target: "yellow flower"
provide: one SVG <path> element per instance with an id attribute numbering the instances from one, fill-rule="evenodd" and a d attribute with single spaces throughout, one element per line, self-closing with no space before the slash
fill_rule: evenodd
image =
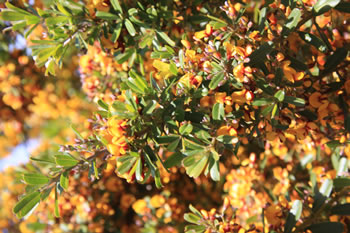
<path id="1" fill-rule="evenodd" d="M 148 210 L 146 201 L 142 199 L 140 199 L 133 203 L 132 207 L 134 211 L 138 214 L 142 215 L 146 214 L 146 213 Z"/>
<path id="2" fill-rule="evenodd" d="M 151 198 L 150 203 L 154 208 L 158 208 L 162 206 L 162 204 L 163 206 L 165 202 L 165 198 L 161 195 L 155 195 Z"/>
<path id="3" fill-rule="evenodd" d="M 154 60 L 153 64 L 153 68 L 154 67 L 160 72 L 160 76 L 161 78 L 165 78 L 165 79 L 169 77 L 172 73 L 170 71 L 170 64 L 165 63 L 159 60 Z"/>

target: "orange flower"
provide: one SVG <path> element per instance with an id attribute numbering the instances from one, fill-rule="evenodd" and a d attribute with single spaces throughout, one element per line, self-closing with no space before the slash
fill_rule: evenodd
<path id="1" fill-rule="evenodd" d="M 309 98 L 309 102 L 311 106 L 315 108 L 319 108 L 322 104 L 321 100 L 320 102 L 321 93 L 317 92 L 314 92 Z"/>
<path id="2" fill-rule="evenodd" d="M 281 224 L 282 220 L 282 210 L 280 206 L 276 204 L 273 204 L 268 207 L 267 207 L 265 211 L 265 215 L 267 219 L 268 222 L 272 225 L 277 226 Z"/>
<path id="3" fill-rule="evenodd" d="M 217 130 L 217 134 L 218 136 L 222 135 L 237 136 L 237 130 L 232 126 L 222 126 Z"/>
<path id="4" fill-rule="evenodd" d="M 179 82 L 188 88 L 194 87 L 198 87 L 201 83 L 202 81 L 202 77 L 197 75 L 196 77 L 195 75 L 190 73 L 186 73 L 185 75 L 180 78 Z"/>
<path id="5" fill-rule="evenodd" d="M 191 45 L 189 41 L 187 40 L 181 40 L 182 45 L 186 47 L 188 49 L 192 48 L 191 47 Z"/>
<path id="6" fill-rule="evenodd" d="M 218 103 L 225 103 L 227 105 L 232 105 L 232 100 L 230 96 L 226 96 L 226 93 L 224 92 L 219 92 L 215 93 L 215 101 Z"/>
<path id="7" fill-rule="evenodd" d="M 304 77 L 304 73 L 302 72 L 297 72 L 296 70 L 289 66 L 290 65 L 290 61 L 285 61 L 284 63 L 283 61 L 282 68 L 286 78 L 291 82 L 294 83 L 295 81 L 299 81 L 303 79 Z"/>
<path id="8" fill-rule="evenodd" d="M 234 76 L 241 82 L 247 82 L 250 80 L 248 79 L 252 77 L 252 70 L 250 66 L 245 67 L 243 63 L 240 63 L 240 64 L 235 67 L 234 66 L 233 72 Z"/>

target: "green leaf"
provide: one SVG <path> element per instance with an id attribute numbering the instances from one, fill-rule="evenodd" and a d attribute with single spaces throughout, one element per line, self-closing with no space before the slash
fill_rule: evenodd
<path id="1" fill-rule="evenodd" d="M 292 230 L 296 223 L 299 219 L 301 215 L 302 211 L 302 202 L 299 200 L 295 200 L 293 203 L 292 207 L 287 217 L 287 219 L 284 228 L 284 233 L 288 233 L 292 232 Z"/>
<path id="2" fill-rule="evenodd" d="M 273 108 L 271 114 L 271 118 L 274 118 L 277 114 L 278 116 L 278 109 L 279 111 L 278 106 L 278 105 L 276 102 L 273 106 Z"/>
<path id="3" fill-rule="evenodd" d="M 136 162 L 136 169 L 135 176 L 137 181 L 143 181 L 142 172 L 142 162 L 141 157 L 139 157 Z"/>
<path id="4" fill-rule="evenodd" d="M 276 92 L 274 96 L 279 102 L 282 102 L 284 100 L 285 96 L 285 92 L 282 90 L 280 90 Z"/>
<path id="5" fill-rule="evenodd" d="M 343 233 L 344 229 L 344 225 L 342 223 L 338 222 L 324 222 L 320 223 L 314 224 L 306 228 L 310 230 L 311 230 L 312 233 Z"/>
<path id="6" fill-rule="evenodd" d="M 167 150 L 173 152 L 175 152 L 181 140 L 182 139 L 178 137 L 178 138 L 173 141 L 168 145 Z"/>
<path id="7" fill-rule="evenodd" d="M 37 191 L 26 195 L 17 203 L 13 209 L 13 213 L 16 214 L 17 218 L 21 218 L 25 216 L 31 211 L 39 204 L 40 200 L 40 192 Z"/>
<path id="8" fill-rule="evenodd" d="M 142 91 L 144 93 L 147 91 L 148 87 L 148 83 L 145 79 L 145 78 L 139 75 L 135 72 L 132 70 L 130 70 L 129 73 L 130 77 L 134 79 L 134 80 L 133 84 L 134 82 Z"/>
<path id="9" fill-rule="evenodd" d="M 166 168 L 170 168 L 175 166 L 179 166 L 181 163 L 181 162 L 185 157 L 182 153 L 178 152 L 173 153 L 170 157 L 169 157 L 165 160 L 164 165 Z"/>
<path id="10" fill-rule="evenodd" d="M 304 32 L 302 31 L 298 31 L 299 36 L 307 43 L 310 44 L 319 50 L 319 51 L 324 53 L 327 52 L 327 46 L 320 38 L 316 36 L 311 33 Z"/>
<path id="11" fill-rule="evenodd" d="M 255 99 L 252 104 L 254 106 L 265 106 L 270 104 L 273 103 L 273 100 L 269 98 L 258 98 L 260 99 Z"/>
<path id="12" fill-rule="evenodd" d="M 133 25 L 129 19 L 125 19 L 125 26 L 127 30 L 131 36 L 135 36 L 136 35 L 136 31 Z"/>
<path id="13" fill-rule="evenodd" d="M 216 74 L 215 74 L 211 80 L 209 84 L 209 88 L 212 90 L 218 87 L 219 83 L 223 80 L 224 80 L 225 74 L 224 72 L 220 72 Z"/>
<path id="14" fill-rule="evenodd" d="M 170 71 L 172 74 L 177 75 L 178 74 L 178 70 L 176 64 L 172 61 L 170 61 Z"/>
<path id="15" fill-rule="evenodd" d="M 301 17 L 301 12 L 298 8 L 294 8 L 290 14 L 289 15 L 287 21 L 284 26 L 282 31 L 282 35 L 285 36 L 286 36 L 294 30 L 298 23 Z"/>
<path id="16" fill-rule="evenodd" d="M 25 225 L 29 228 L 27 229 L 29 229 L 35 232 L 42 232 L 47 228 L 48 224 L 46 224 L 38 222 L 33 222 L 35 223 L 29 223 Z"/>
<path id="17" fill-rule="evenodd" d="M 63 189 L 67 191 L 69 184 L 69 171 L 66 171 L 62 173 L 60 177 L 60 184 Z"/>
<path id="18" fill-rule="evenodd" d="M 333 9 L 335 9 L 342 12 L 349 13 L 350 13 L 350 2 L 341 2 Z"/>
<path id="19" fill-rule="evenodd" d="M 139 85 L 141 84 L 137 81 L 139 80 L 134 79 L 130 77 L 129 77 L 127 81 L 126 82 L 127 86 L 133 91 L 139 94 L 145 94 L 146 92 L 146 90 L 143 85 Z"/>
<path id="20" fill-rule="evenodd" d="M 333 149 L 342 145 L 339 141 L 340 140 L 333 140 L 326 143 L 326 144 L 329 148 Z"/>
<path id="21" fill-rule="evenodd" d="M 116 56 L 115 59 L 119 64 L 121 64 L 128 60 L 132 55 L 136 52 L 135 49 L 129 48 L 130 49 L 126 49 L 124 53 L 121 53 Z"/>
<path id="22" fill-rule="evenodd" d="M 225 21 L 218 18 L 210 15 L 209 14 L 205 16 L 209 17 L 208 18 L 218 22 L 226 26 L 227 26 L 227 23 Z"/>
<path id="23" fill-rule="evenodd" d="M 207 164 L 209 158 L 207 154 L 201 153 L 202 154 L 197 154 L 186 157 L 183 161 L 183 164 L 186 170 L 186 172 L 190 177 L 197 178 L 202 173 L 204 169 Z"/>
<path id="24" fill-rule="evenodd" d="M 40 163 L 55 164 L 55 162 L 50 160 L 43 159 L 33 158 L 35 157 L 30 157 L 30 160 L 33 161 Z"/>
<path id="25" fill-rule="evenodd" d="M 97 102 L 98 105 L 103 109 L 107 111 L 109 110 L 109 108 L 108 104 L 106 104 L 103 100 L 99 99 Z"/>
<path id="26" fill-rule="evenodd" d="M 5 5 L 7 8 L 19 13 L 23 14 L 24 15 L 31 15 L 30 13 L 22 9 L 15 6 L 8 2 L 6 2 Z"/>
<path id="27" fill-rule="evenodd" d="M 211 168 L 210 169 L 210 177 L 215 181 L 220 181 L 220 174 L 219 165 L 219 161 L 214 161 L 214 162 Z"/>
<path id="28" fill-rule="evenodd" d="M 332 207 L 331 211 L 331 215 L 339 215 L 350 216 L 350 203 L 345 203 L 347 204 L 339 204 L 333 207 Z"/>
<path id="29" fill-rule="evenodd" d="M 49 26 L 54 26 L 60 24 L 64 24 L 68 22 L 70 18 L 71 17 L 63 16 L 57 16 L 53 17 L 50 17 L 45 19 L 46 24 Z"/>
<path id="30" fill-rule="evenodd" d="M 116 20 L 120 18 L 118 15 L 115 15 L 111 13 L 102 11 L 97 11 L 96 13 L 96 17 L 106 20 Z"/>
<path id="31" fill-rule="evenodd" d="M 261 114 L 265 117 L 270 113 L 271 113 L 275 105 L 276 104 L 272 104 L 264 108 L 261 112 Z"/>
<path id="32" fill-rule="evenodd" d="M 71 125 L 71 129 L 73 130 L 75 134 L 79 139 L 83 141 L 84 139 L 82 136 L 73 125 Z"/>
<path id="33" fill-rule="evenodd" d="M 321 191 L 319 192 L 325 196 L 325 197 L 329 197 L 332 191 L 333 185 L 333 181 L 329 179 L 326 179 L 321 186 L 319 191 Z"/>
<path id="34" fill-rule="evenodd" d="M 192 124 L 188 123 L 184 124 L 179 128 L 179 133 L 182 135 L 187 135 L 191 133 L 193 129 L 193 128 Z"/>
<path id="35" fill-rule="evenodd" d="M 318 0 L 314 6 L 313 7 L 313 12 L 315 15 L 319 15 L 324 13 L 328 11 L 332 8 L 336 7 L 340 1 L 341 0 Z"/>
<path id="36" fill-rule="evenodd" d="M 214 120 L 220 120 L 224 118 L 225 116 L 224 104 L 222 103 L 215 103 L 212 110 L 212 116 Z"/>
<path id="37" fill-rule="evenodd" d="M 147 34 L 143 35 L 143 36 L 140 41 L 139 43 L 139 47 L 142 48 L 146 48 L 144 47 L 148 46 L 150 47 L 154 38 L 154 34 L 152 33 Z"/>
<path id="38" fill-rule="evenodd" d="M 334 185 L 334 186 L 336 189 L 340 189 L 345 187 L 350 186 L 350 178 L 340 177 L 341 178 L 337 178 L 333 179 Z"/>
<path id="39" fill-rule="evenodd" d="M 120 22 L 118 22 L 115 29 L 114 28 L 113 33 L 111 39 L 111 40 L 114 44 L 118 39 L 120 35 L 122 28 L 122 23 Z"/>
<path id="40" fill-rule="evenodd" d="M 336 68 L 341 62 L 345 60 L 346 56 L 347 56 L 348 50 L 343 47 L 339 48 L 330 56 L 328 57 L 327 58 L 326 62 L 324 66 L 326 71 L 332 70 Z"/>
<path id="41" fill-rule="evenodd" d="M 5 10 L 7 9 L 0 11 L 0 19 L 4 21 L 18 21 L 25 20 L 25 15 L 19 12 L 17 12 L 10 10 Z"/>
<path id="42" fill-rule="evenodd" d="M 250 61 L 249 61 L 248 65 L 255 67 L 259 67 L 264 64 L 264 63 L 267 59 L 267 55 L 271 52 L 273 51 L 273 43 L 271 42 L 266 42 L 263 44 L 258 48 L 248 57 Z"/>
<path id="43" fill-rule="evenodd" d="M 158 103 L 154 100 L 151 100 L 145 107 L 142 112 L 144 113 L 142 114 L 148 114 L 148 115 L 152 114 Z"/>
<path id="44" fill-rule="evenodd" d="M 59 208 L 58 197 L 58 189 L 59 187 L 58 182 L 55 188 L 55 204 L 54 213 L 56 218 L 59 218 L 60 216 Z"/>
<path id="45" fill-rule="evenodd" d="M 348 171 L 348 161 L 346 157 L 342 157 L 341 159 L 340 157 L 339 164 L 337 170 L 337 176 L 345 176 L 345 175 Z"/>
<path id="46" fill-rule="evenodd" d="M 188 225 L 186 226 L 185 227 L 185 233 L 203 233 L 207 228 L 206 226 L 200 225 Z"/>
<path id="47" fill-rule="evenodd" d="M 158 35 L 171 46 L 174 47 L 176 45 L 174 41 L 164 32 L 157 31 L 157 35 Z"/>
<path id="48" fill-rule="evenodd" d="M 30 173 L 26 174 L 23 174 L 23 178 L 26 184 L 33 185 L 42 185 L 48 183 L 50 179 L 44 175 L 36 173 Z"/>
<path id="49" fill-rule="evenodd" d="M 333 187 L 333 180 L 327 179 L 322 183 L 322 184 L 318 192 L 317 188 L 315 191 L 314 201 L 312 209 L 313 213 L 314 212 L 318 211 L 325 202 L 330 195 L 332 191 Z"/>
<path id="50" fill-rule="evenodd" d="M 53 186 L 46 189 L 44 189 L 40 195 L 40 199 L 41 201 L 45 201 L 49 196 L 53 188 L 53 187 Z"/>
<path id="51" fill-rule="evenodd" d="M 25 20 L 27 25 L 37 24 L 40 23 L 40 18 L 38 16 L 32 15 L 28 15 L 30 16 L 25 16 Z"/>
<path id="52" fill-rule="evenodd" d="M 184 220 L 191 223 L 195 224 L 199 224 L 199 221 L 202 219 L 196 215 L 192 213 L 187 213 L 185 214 L 184 215 Z"/>
<path id="53" fill-rule="evenodd" d="M 78 164 L 79 161 L 72 157 L 67 155 L 56 155 L 55 158 L 56 164 L 64 167 L 72 167 Z"/>
<path id="54" fill-rule="evenodd" d="M 305 100 L 303 99 L 291 96 L 285 96 L 285 97 L 283 101 L 283 102 L 291 104 L 297 106 L 297 107 L 301 107 L 305 106 Z"/>
<path id="55" fill-rule="evenodd" d="M 178 58 L 179 56 L 179 62 L 182 69 L 184 68 L 184 52 L 181 48 L 179 51 Z"/>
<path id="56" fill-rule="evenodd" d="M 128 155 L 118 158 L 118 161 L 122 163 L 120 164 L 122 165 L 118 166 L 117 172 L 120 174 L 123 174 L 129 171 L 135 163 L 137 161 L 138 157 L 133 155 Z"/>
<path id="57" fill-rule="evenodd" d="M 121 6 L 120 5 L 119 0 L 112 0 L 110 1 L 114 9 L 115 10 L 120 13 L 123 14 L 123 11 Z"/>

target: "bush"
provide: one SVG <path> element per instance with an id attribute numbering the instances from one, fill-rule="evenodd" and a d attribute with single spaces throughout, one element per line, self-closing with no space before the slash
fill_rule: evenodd
<path id="1" fill-rule="evenodd" d="M 0 225 L 4 229 L 23 232 L 315 232 L 348 232 L 350 208 L 349 200 L 350 182 L 348 171 L 350 154 L 349 138 L 350 126 L 349 25 L 350 2 L 337 0 L 333 1 L 225 1 L 117 1 L 85 1 L 57 0 L 52 3 L 40 2 L 20 4 L 5 3 L 0 15 L 5 28 L 4 48 L 14 46 L 15 30 L 24 36 L 31 51 L 4 50 L 1 69 L 6 73 L 1 79 L 2 108 L 13 114 L 1 122 L 3 129 L 8 125 L 20 125 L 16 132 L 5 130 L 3 142 L 10 141 L 13 146 L 30 138 L 40 138 L 41 145 L 31 157 L 31 162 L 17 170 L 8 170 L 2 174 L 9 184 L 0 186 L 4 190 L 0 204 L 7 207 L 0 211 Z M 12 190 L 15 182 L 25 193 L 14 206 L 18 190 Z M 8 211 L 9 207 L 13 209 L 17 219 Z"/>

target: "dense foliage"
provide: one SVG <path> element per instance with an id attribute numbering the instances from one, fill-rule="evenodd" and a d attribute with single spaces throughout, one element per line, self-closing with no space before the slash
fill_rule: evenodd
<path id="1" fill-rule="evenodd" d="M 171 1 L 77 0 L 57 0 L 53 1 L 5 2 L 0 15 L 3 31 L 0 49 L 0 129 L 0 155 L 5 156 L 17 145 L 35 138 L 41 145 L 30 155 L 31 162 L 21 167 L 6 169 L 0 176 L 0 228 L 5 232 L 283 232 L 336 232 L 348 232 L 350 228 L 350 176 L 348 171 L 350 156 L 350 55 L 350 2 L 337 0 L 225 1 L 211 0 Z"/>

